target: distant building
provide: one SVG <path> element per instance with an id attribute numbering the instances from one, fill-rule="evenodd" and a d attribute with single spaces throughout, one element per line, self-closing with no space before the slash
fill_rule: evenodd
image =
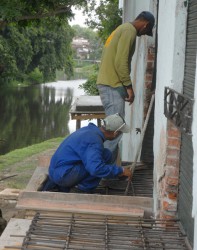
<path id="1" fill-rule="evenodd" d="M 72 43 L 72 47 L 76 52 L 76 57 L 79 59 L 89 59 L 90 49 L 90 44 L 88 40 L 83 38 L 84 37 L 76 37 L 74 38 L 73 39 Z"/>

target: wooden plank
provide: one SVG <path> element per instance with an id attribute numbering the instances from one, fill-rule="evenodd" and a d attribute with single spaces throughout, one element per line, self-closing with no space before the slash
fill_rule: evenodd
<path id="1" fill-rule="evenodd" d="M 81 128 L 81 121 L 82 120 L 78 119 L 76 121 L 76 130 Z"/>
<path id="2" fill-rule="evenodd" d="M 82 113 L 84 114 L 73 114 L 71 117 L 72 120 L 80 120 L 95 119 L 101 119 L 105 118 L 105 114 L 104 113 L 100 114 L 86 114 Z"/>
<path id="3" fill-rule="evenodd" d="M 151 212 L 152 210 L 152 205 L 153 201 L 152 198 L 142 197 L 135 197 L 121 196 L 107 195 L 107 196 L 95 194 L 81 194 L 67 193 L 45 192 L 24 192 L 26 191 L 20 193 L 18 202 L 16 208 L 21 209 L 42 210 L 53 211 L 76 212 L 80 213 L 99 214 L 112 215 L 131 216 L 135 216 L 139 217 L 144 215 L 144 210 Z"/>
<path id="4" fill-rule="evenodd" d="M 41 187 L 43 183 L 46 179 L 48 175 L 48 167 L 37 167 L 32 176 L 28 184 L 27 185 L 25 190 L 28 191 L 36 191 L 40 190 Z"/>
<path id="5" fill-rule="evenodd" d="M 72 109 L 71 108 L 69 112 L 72 114 L 102 114 L 105 112 L 103 111 L 85 111 L 87 110 L 83 111 L 79 111 Z"/>

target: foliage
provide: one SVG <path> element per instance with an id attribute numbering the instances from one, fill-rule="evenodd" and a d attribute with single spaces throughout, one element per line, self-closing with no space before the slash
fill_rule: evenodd
<path id="1" fill-rule="evenodd" d="M 84 89 L 84 92 L 88 95 L 99 95 L 99 94 L 96 83 L 97 79 L 98 71 L 98 66 L 96 65 L 94 65 L 94 68 L 93 73 L 89 76 L 87 81 L 79 86 L 79 88 Z"/>
<path id="2" fill-rule="evenodd" d="M 21 149 L 17 149 L 10 152 L 4 155 L 0 155 L 0 170 L 1 170 L 7 167 L 12 164 L 15 164 L 19 162 L 24 160 L 24 159 L 33 155 L 41 152 L 46 150 L 47 149 L 53 148 L 59 145 L 61 141 L 65 138 L 59 137 L 58 138 L 54 138 L 49 140 L 26 147 Z"/>
<path id="3" fill-rule="evenodd" d="M 28 77 L 28 81 L 33 84 L 38 84 L 43 83 L 43 74 L 40 72 L 39 68 L 35 68 L 32 72 L 29 73 Z"/>
<path id="4" fill-rule="evenodd" d="M 68 20 L 73 18 L 72 7 L 81 7 L 87 5 L 87 0 L 15 0 L 1 0 L 0 3 L 0 65 L 0 85 L 9 83 L 12 81 L 24 82 L 28 77 L 26 76 L 36 68 L 43 74 L 43 80 L 48 81 L 55 80 L 55 71 L 64 69 L 68 79 L 73 73 L 73 68 L 71 44 L 73 32 L 68 23 Z"/>
<path id="5" fill-rule="evenodd" d="M 10 23 L 17 23 L 22 26 L 30 24 L 33 22 L 39 23 L 41 19 L 45 18 L 46 19 L 52 17 L 57 16 L 60 22 L 64 22 L 73 17 L 72 8 L 74 5 L 79 7 L 87 5 L 87 0 L 27 0 L 0 0 L 0 28 Z"/>
<path id="6" fill-rule="evenodd" d="M 71 42 L 74 34 L 70 26 L 66 24 L 59 26 L 55 19 L 54 20 L 53 25 L 49 25 L 47 22 L 43 22 L 41 26 L 35 27 L 26 28 L 26 34 L 32 42 L 32 46 L 34 53 L 31 63 L 28 68 L 31 72 L 35 67 L 39 67 L 39 69 L 43 74 L 45 83 L 46 81 L 55 80 L 56 70 L 65 69 L 65 72 L 69 79 L 73 72 L 72 66 L 73 62 L 72 61 L 72 55 Z"/>
<path id="7" fill-rule="evenodd" d="M 12 79 L 14 74 L 17 78 L 21 78 L 23 74 L 31 60 L 32 52 L 31 44 L 29 40 L 23 35 L 25 34 L 20 33 L 16 27 L 10 27 L 9 29 L 7 28 L 3 30 L 0 35 L 0 51 L 1 55 L 0 60 L 0 77 L 1 75 L 0 82 L 1 84 L 6 83 L 11 79 Z"/>
<path id="8" fill-rule="evenodd" d="M 93 0 L 86 8 L 85 11 L 88 15 L 88 18 L 87 23 L 91 28 L 99 30 L 98 31 L 99 37 L 101 38 L 103 42 L 105 42 L 107 38 L 115 28 L 117 28 L 122 22 L 122 10 L 118 7 L 119 1 L 117 0 L 100 0 L 100 5 L 97 5 L 97 1 Z"/>
<path id="9" fill-rule="evenodd" d="M 92 60 L 100 60 L 101 55 L 102 51 L 102 42 L 99 36 L 97 31 L 90 28 L 82 27 L 78 25 L 73 25 L 72 28 L 73 28 L 75 33 L 74 32 L 75 37 L 83 37 L 83 38 L 88 40 L 90 44 L 90 50 L 89 59 Z"/>
<path id="10" fill-rule="evenodd" d="M 82 37 L 88 40 L 94 40 L 95 38 L 96 36 L 97 38 L 97 32 L 87 27 L 81 27 L 80 25 L 76 24 L 77 25 L 73 25 L 72 27 L 74 30 L 76 38 L 77 37 Z"/>
<path id="11" fill-rule="evenodd" d="M 14 177 L 15 178 L 10 178 L 6 179 L 6 182 L 2 185 L 6 188 L 11 188 L 24 189 L 27 185 L 34 172 L 37 167 L 37 160 L 40 155 L 49 155 L 53 153 L 57 148 L 63 140 L 66 137 L 57 137 L 59 138 L 54 138 L 31 146 L 20 149 L 17 149 L 9 153 L 0 156 L 0 171 L 3 171 L 2 172 L 6 170 L 6 175 Z"/>
<path id="12" fill-rule="evenodd" d="M 100 0 L 100 5 L 97 4 L 97 1 L 93 0 L 86 6 L 84 12 L 88 15 L 88 19 L 86 21 L 90 28 L 97 30 L 98 34 L 98 35 L 103 43 L 106 41 L 107 37 L 111 34 L 113 30 L 119 26 L 122 22 L 122 11 L 119 7 L 119 1 L 117 0 Z M 80 88 L 83 88 L 86 94 L 93 95 L 98 95 L 99 93 L 97 88 L 96 83 L 98 72 L 98 67 L 96 67 L 92 74 L 88 77 L 88 79 L 84 84 L 80 85 Z M 100 48 L 100 52 L 99 53 L 101 54 L 102 45 L 101 47 L 99 43 L 98 48 Z"/>
<path id="13" fill-rule="evenodd" d="M 57 69 L 64 69 L 68 79 L 73 73 L 73 67 L 71 43 L 74 33 L 70 26 L 66 23 L 60 27 L 54 18 L 52 26 L 48 22 L 42 21 L 37 27 L 33 26 L 21 27 L 14 25 L 7 26 L 0 33 L 0 51 L 1 55 L 0 60 L 0 84 L 6 84 L 14 80 L 21 82 L 30 80 L 32 78 L 27 76 L 32 73 L 37 68 L 43 76 L 43 82 L 55 80 L 56 72 Z"/>

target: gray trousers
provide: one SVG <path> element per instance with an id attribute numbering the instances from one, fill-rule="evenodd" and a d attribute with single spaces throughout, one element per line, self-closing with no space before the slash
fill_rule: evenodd
<path id="1" fill-rule="evenodd" d="M 106 85 L 102 85 L 101 84 L 97 85 L 99 92 L 100 97 L 105 111 L 106 116 L 118 113 L 124 118 L 125 116 L 125 102 L 123 98 L 122 98 L 120 94 L 116 89 Z M 122 137 L 122 134 L 115 139 L 111 141 L 107 140 L 104 144 L 104 147 L 109 149 L 112 153 L 112 163 L 115 163 L 117 158 L 118 152 L 118 145 Z"/>

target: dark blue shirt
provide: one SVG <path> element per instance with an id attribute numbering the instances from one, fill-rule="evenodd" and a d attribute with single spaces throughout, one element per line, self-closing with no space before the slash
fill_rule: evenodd
<path id="1" fill-rule="evenodd" d="M 66 138 L 61 144 L 55 153 L 52 157 L 49 169 L 49 174 L 54 182 L 58 182 L 61 178 L 63 176 L 76 164 L 82 164 L 91 176 L 102 178 L 113 178 L 117 176 L 123 172 L 122 168 L 116 165 L 107 164 L 104 157 L 105 151 L 103 144 L 105 140 L 104 134 L 102 132 L 97 126 L 90 122 L 89 125 L 78 130 L 73 133 Z"/>

